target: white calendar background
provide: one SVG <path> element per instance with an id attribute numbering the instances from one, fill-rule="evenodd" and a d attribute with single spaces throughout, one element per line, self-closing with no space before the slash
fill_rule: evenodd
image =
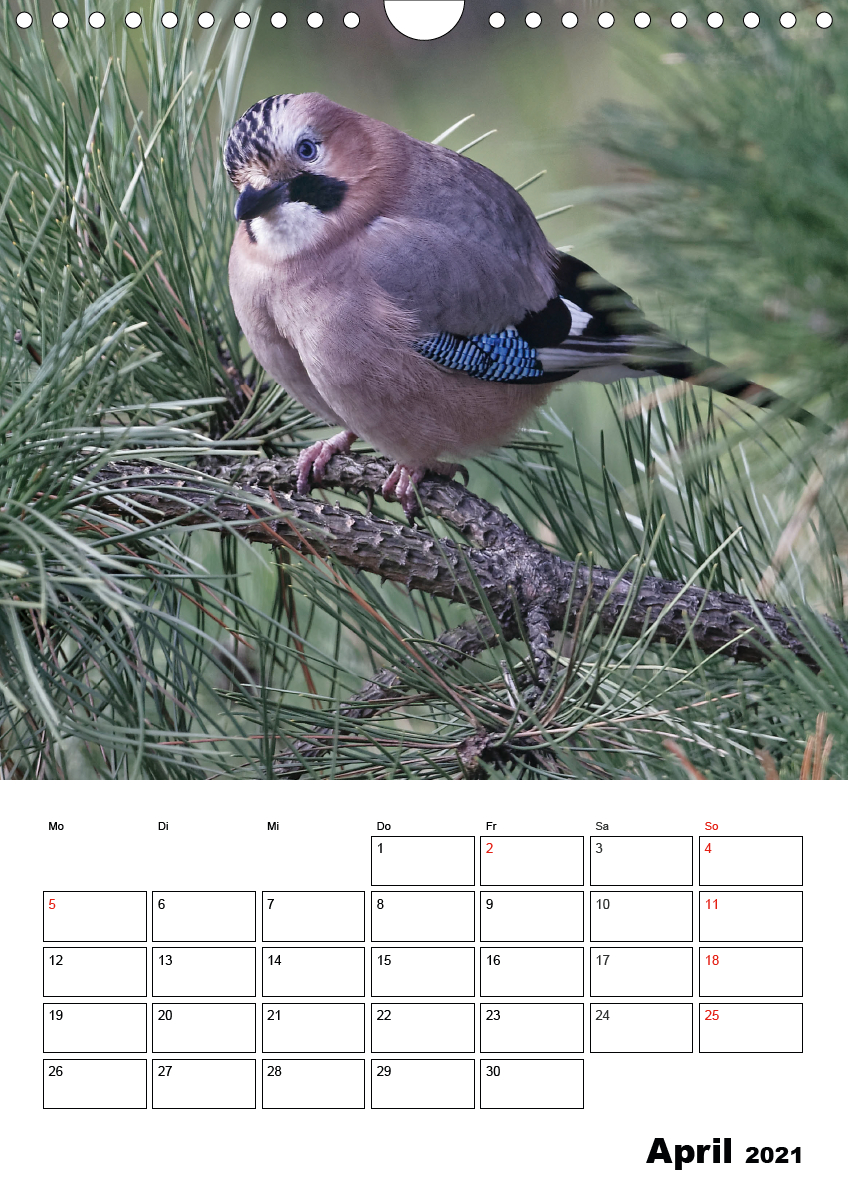
<path id="1" fill-rule="evenodd" d="M 5 1179 L 15 1197 L 336 1197 L 506 1200 L 518 1196 L 782 1196 L 831 1193 L 840 1180 L 844 1117 L 844 784 L 661 784 L 129 784 L 6 785 L 4 889 Z M 646 1161 L 657 1137 L 706 1158 L 681 1166 Z M 729 1137 L 733 1161 L 712 1162 L 714 1139 L 721 1157 Z M 770 1151 L 747 1164 L 749 1146 Z"/>

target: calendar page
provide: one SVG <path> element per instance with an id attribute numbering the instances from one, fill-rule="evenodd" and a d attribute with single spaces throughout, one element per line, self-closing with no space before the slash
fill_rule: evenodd
<path id="1" fill-rule="evenodd" d="M 845 869 L 848 714 L 845 463 L 846 170 L 845 6 L 744 1 L 655 6 L 591 0 L 209 0 L 0 0 L 0 776 L 3 806 L 3 1184 L 13 1200 L 562 1200 L 830 1198 L 845 1191 Z"/>
<path id="2" fill-rule="evenodd" d="M 8 963 L 3 1005 L 8 1038 L 4 1120 L 12 1177 L 40 1197 L 59 1185 L 66 1196 L 147 1196 L 156 1175 L 162 1194 L 392 1197 L 558 1195 L 580 1190 L 595 1195 L 789 1196 L 827 1193 L 839 1180 L 844 1043 L 837 1018 L 845 977 L 838 946 L 844 815 L 832 789 L 820 806 L 800 786 L 739 789 L 582 785 L 428 787 L 318 785 L 290 799 L 266 789 L 211 784 L 188 790 L 22 788 L 27 803 L 8 811 L 3 889 Z"/>

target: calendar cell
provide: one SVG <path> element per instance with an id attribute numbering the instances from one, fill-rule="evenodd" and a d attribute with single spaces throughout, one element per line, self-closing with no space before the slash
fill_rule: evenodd
<path id="1" fill-rule="evenodd" d="M 415 1004 L 388 1002 L 371 1006 L 371 1050 L 376 1053 L 417 1053 L 421 1052 L 458 1053 L 473 1052 L 475 1048 L 474 1025 L 475 1010 L 473 1004 Z"/>
<path id="2" fill-rule="evenodd" d="M 481 865 L 480 880 L 482 885 L 519 886 L 559 886 L 566 885 L 581 886 L 583 882 L 583 838 L 578 836 L 493 836 L 481 836 Z"/>
<path id="3" fill-rule="evenodd" d="M 590 1005 L 590 1049 L 592 1053 L 693 1053 L 693 1008 L 692 1004 L 604 1003 Z"/>
<path id="4" fill-rule="evenodd" d="M 126 942 L 144 942 L 147 938 L 147 891 L 44 891 L 43 941 Z"/>
<path id="5" fill-rule="evenodd" d="M 280 947 L 264 946 L 262 954 L 263 995 L 267 997 L 330 996 L 365 996 L 365 947 Z"/>
<path id="6" fill-rule="evenodd" d="M 256 893 L 252 891 L 153 891 L 152 906 L 153 918 L 152 923 L 153 941 L 228 942 L 254 942 L 256 938 Z"/>
<path id="7" fill-rule="evenodd" d="M 147 1007 L 145 1003 L 80 1003 L 52 1002 L 43 1005 L 43 1048 L 45 1053 L 145 1053 L 147 1049 Z"/>
<path id="8" fill-rule="evenodd" d="M 623 941 L 693 941 L 692 892 L 610 892 L 590 893 L 590 938 Z"/>
<path id="9" fill-rule="evenodd" d="M 365 1053 L 365 1004 L 321 1003 L 301 1004 L 284 1003 L 262 1006 L 262 1050 L 267 1053 Z"/>
<path id="10" fill-rule="evenodd" d="M 799 947 L 735 947 L 702 945 L 699 954 L 700 978 L 700 995 L 705 996 L 801 996 L 803 992 L 803 950 Z"/>
<path id="11" fill-rule="evenodd" d="M 794 886 L 803 884 L 803 837 L 797 836 L 710 836 L 700 837 L 699 865 L 701 886 Z"/>
<path id="12" fill-rule="evenodd" d="M 266 892 L 262 894 L 263 940 L 295 942 L 362 942 L 365 938 L 365 893 L 356 891 Z"/>
<path id="13" fill-rule="evenodd" d="M 372 949 L 372 983 L 371 992 L 373 996 L 474 996 L 474 947 L 381 947 Z"/>
<path id="14" fill-rule="evenodd" d="M 262 1061 L 263 1109 L 365 1109 L 365 1064 L 363 1060 L 329 1060 L 325 1059 L 267 1060 Z"/>
<path id="15" fill-rule="evenodd" d="M 723 891 L 700 892 L 700 939 L 706 940 L 753 941 L 801 941 L 803 937 L 803 893 L 782 891 L 755 892 Z"/>
<path id="16" fill-rule="evenodd" d="M 699 1020 L 700 1053 L 803 1053 L 803 1006 L 799 1003 L 775 1004 L 731 1003 L 723 1002 L 700 1005 Z"/>
<path id="17" fill-rule="evenodd" d="M 475 894 L 470 892 L 388 892 L 372 892 L 372 941 L 474 941 L 474 906 Z"/>
<path id="18" fill-rule="evenodd" d="M 256 1105 L 255 1061 L 251 1059 L 153 1059 L 152 1064 L 152 1109 L 254 1109 Z"/>
<path id="19" fill-rule="evenodd" d="M 147 1064 L 145 1059 L 54 1059 L 43 1060 L 44 1083 L 43 1088 L 43 1109 L 145 1109 L 147 1105 Z"/>
<path id="20" fill-rule="evenodd" d="M 487 947 L 480 950 L 480 995 L 495 997 L 524 996 L 583 996 L 583 947 Z"/>
<path id="21" fill-rule="evenodd" d="M 602 886 L 690 886 L 692 882 L 692 838 L 677 836 L 609 836 L 604 834 L 590 838 L 590 884 Z"/>
<path id="22" fill-rule="evenodd" d="M 664 947 L 659 948 L 592 946 L 590 952 L 590 987 L 592 996 L 634 996 L 692 996 L 692 948 Z"/>
<path id="23" fill-rule="evenodd" d="M 583 1003 L 498 1003 L 480 1004 L 480 1048 L 482 1052 L 497 1053 L 583 1053 L 584 1043 L 583 1020 Z"/>
<path id="24" fill-rule="evenodd" d="M 371 1109 L 473 1109 L 475 1105 L 474 1060 L 454 1059 L 373 1059 L 371 1066 Z"/>
<path id="25" fill-rule="evenodd" d="M 86 947 L 50 946 L 43 950 L 43 996 L 48 997 L 119 997 L 145 997 L 147 992 L 146 949 L 142 947 Z"/>
<path id="26" fill-rule="evenodd" d="M 577 1059 L 480 1059 L 480 1109 L 583 1109 L 583 1060 Z"/>
<path id="27" fill-rule="evenodd" d="M 582 941 L 584 934 L 583 892 L 511 892 L 481 892 L 480 903 L 481 941 L 520 941 L 527 942 Z"/>
<path id="28" fill-rule="evenodd" d="M 152 1049 L 154 1053 L 254 1053 L 256 1048 L 256 1005 L 251 1003 L 197 1004 L 184 1004 L 167 1002 L 152 1005 Z"/>
<path id="29" fill-rule="evenodd" d="M 465 886 L 474 884 L 474 838 L 465 836 L 391 836 L 377 835 L 372 838 L 372 885 L 377 887 L 392 886 Z"/>
<path id="30" fill-rule="evenodd" d="M 251 947 L 180 947 L 158 946 L 153 949 L 152 993 L 153 997 L 248 997 L 255 996 L 255 949 Z"/>

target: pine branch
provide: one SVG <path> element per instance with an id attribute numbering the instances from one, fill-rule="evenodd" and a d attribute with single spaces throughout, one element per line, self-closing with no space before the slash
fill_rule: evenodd
<path id="1" fill-rule="evenodd" d="M 388 667 L 380 671 L 358 692 L 339 707 L 339 723 L 343 725 L 372 717 L 378 712 L 387 710 L 401 699 L 406 705 L 415 701 L 403 689 L 401 676 Z M 498 640 L 498 634 L 485 618 L 470 621 L 445 632 L 439 637 L 436 650 L 426 656 L 431 666 L 442 671 L 467 659 L 475 657 Z M 305 760 L 314 760 L 324 756 L 332 749 L 333 729 L 326 727 L 317 729 L 309 741 L 299 739 L 293 743 L 289 752 L 275 761 L 273 771 L 275 777 L 299 778 L 306 773 Z M 459 746 L 458 751 L 462 763 L 465 746 Z"/>
<path id="2" fill-rule="evenodd" d="M 702 653 L 719 653 L 747 662 L 763 661 L 777 644 L 815 668 L 816 658 L 791 612 L 730 593 L 686 586 L 683 582 L 567 562 L 539 544 L 498 509 L 455 482 L 428 476 L 418 490 L 426 510 L 457 529 L 472 545 L 465 546 L 423 528 L 294 493 L 294 459 L 272 459 L 249 464 L 222 464 L 214 477 L 179 468 L 123 461 L 108 464 L 94 479 L 89 501 L 94 508 L 124 514 L 131 522 L 170 523 L 236 533 L 248 540 L 282 546 L 292 552 L 335 559 L 342 564 L 482 612 L 488 607 L 501 625 L 522 627 L 537 634 L 571 629 L 579 613 L 597 618 L 598 632 L 607 633 L 618 627 L 622 636 L 696 646 Z M 334 457 L 327 470 L 324 484 L 354 493 L 377 493 L 391 466 L 385 460 L 356 454 Z M 848 646 L 838 625 L 823 617 L 846 650 Z"/>

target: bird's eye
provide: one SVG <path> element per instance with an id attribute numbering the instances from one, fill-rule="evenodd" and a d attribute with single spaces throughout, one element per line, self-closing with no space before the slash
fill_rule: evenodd
<path id="1" fill-rule="evenodd" d="M 312 139 L 304 138 L 297 142 L 296 151 L 299 157 L 304 161 L 314 161 L 318 154 L 318 146 Z"/>

